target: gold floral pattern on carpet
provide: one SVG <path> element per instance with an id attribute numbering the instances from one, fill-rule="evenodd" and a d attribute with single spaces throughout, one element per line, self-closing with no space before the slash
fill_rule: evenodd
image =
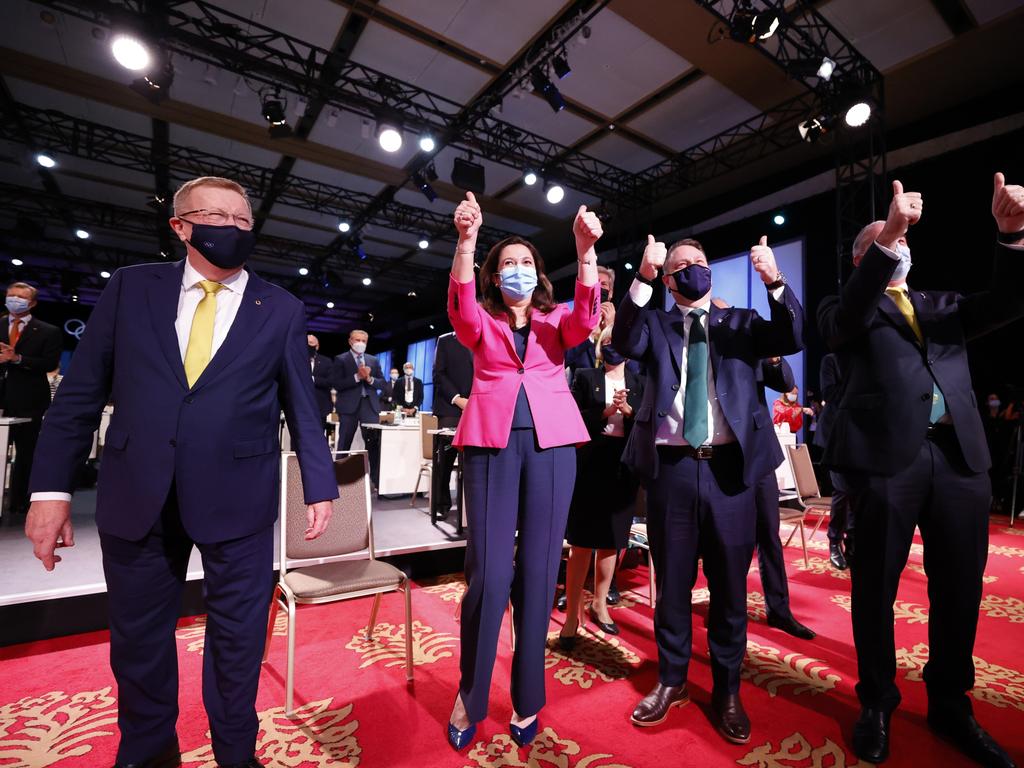
<path id="1" fill-rule="evenodd" d="M 980 606 L 981 611 L 990 618 L 1006 618 L 1012 623 L 1024 623 L 1024 601 L 1018 598 L 993 595 L 985 595 L 982 600 Z"/>
<path id="2" fill-rule="evenodd" d="M 550 726 L 540 731 L 535 739 L 528 747 L 520 748 L 504 733 L 494 735 L 489 742 L 478 741 L 470 750 L 467 756 L 471 763 L 464 768 L 631 768 L 617 761 L 612 754 L 597 753 L 581 757 L 582 750 L 579 743 L 559 736 Z"/>
<path id="3" fill-rule="evenodd" d="M 207 621 L 207 617 L 203 615 L 194 618 L 189 624 L 179 627 L 175 633 L 175 638 L 180 641 L 187 641 L 186 652 L 196 652 L 200 655 L 204 654 L 205 636 Z M 279 611 L 275 619 L 272 636 L 287 636 L 287 616 L 283 611 Z"/>
<path id="4" fill-rule="evenodd" d="M 756 591 L 752 591 L 747 593 L 747 611 L 748 617 L 757 621 L 767 621 L 767 609 L 764 595 Z"/>
<path id="5" fill-rule="evenodd" d="M 850 580 L 849 570 L 838 570 L 833 567 L 828 559 L 816 556 L 809 556 L 806 565 L 802 558 L 796 560 L 794 564 L 799 571 L 810 573 L 814 575 L 829 575 L 836 579 L 845 580 Z"/>
<path id="6" fill-rule="evenodd" d="M 354 708 L 352 704 L 332 709 L 333 698 L 305 704 L 296 708 L 291 718 L 286 716 L 283 707 L 275 707 L 259 713 L 259 730 L 257 735 L 256 754 L 265 764 L 283 768 L 310 768 L 314 766 L 330 766 L 334 768 L 355 768 L 360 765 L 361 748 L 355 734 L 360 725 L 358 720 L 348 720 Z M 181 755 L 182 763 L 189 768 L 217 768 L 211 745 L 207 744 Z M 205 737 L 211 738 L 208 730 Z"/>
<path id="7" fill-rule="evenodd" d="M 914 563 L 908 562 L 905 567 L 906 570 L 912 571 L 922 575 L 927 576 L 926 572 L 923 565 Z M 991 574 L 985 574 L 982 578 L 983 583 L 990 584 L 998 581 L 998 576 Z"/>
<path id="8" fill-rule="evenodd" d="M 1007 527 L 1000 530 L 1003 533 L 1018 536 L 1024 536 L 1024 528 L 1011 528 Z"/>
<path id="9" fill-rule="evenodd" d="M 106 737 L 115 737 L 117 717 L 116 698 L 111 695 L 111 686 L 95 691 L 86 691 L 70 694 L 63 691 L 53 691 L 37 696 L 30 696 L 0 706 L 0 764 L 6 768 L 45 768 L 63 760 L 90 754 L 94 745 L 89 742 Z"/>
<path id="10" fill-rule="evenodd" d="M 928 623 L 928 607 L 915 603 L 897 600 L 893 607 L 894 619 L 898 621 L 902 620 L 910 624 L 923 624 Z M 833 595 L 829 600 L 847 612 L 852 612 L 852 599 L 850 595 Z"/>
<path id="11" fill-rule="evenodd" d="M 618 637 L 606 635 L 602 632 L 583 629 L 578 632 L 576 645 L 571 652 L 561 650 L 557 645 L 558 631 L 549 633 L 545 653 L 545 670 L 554 670 L 553 676 L 555 680 L 567 686 L 578 686 L 583 689 L 589 689 L 595 681 L 610 682 L 627 678 L 639 666 L 641 659 L 635 652 L 623 644 Z"/>
<path id="12" fill-rule="evenodd" d="M 441 601 L 459 603 L 462 599 L 467 589 L 467 585 L 462 574 L 450 574 L 442 576 L 429 585 L 421 587 L 418 591 L 427 594 L 436 595 Z"/>
<path id="13" fill-rule="evenodd" d="M 783 687 L 791 686 L 791 694 L 798 695 L 806 693 L 816 695 L 832 689 L 841 681 L 841 677 L 829 668 L 826 662 L 794 652 L 783 655 L 780 649 L 748 640 L 746 654 L 741 672 L 741 677 L 768 691 L 770 696 L 775 697 Z"/>
<path id="14" fill-rule="evenodd" d="M 860 762 L 854 757 L 848 757 L 845 751 L 829 738 L 821 746 L 813 747 L 801 733 L 794 733 L 781 741 L 777 750 L 771 741 L 753 749 L 737 761 L 739 765 L 765 768 L 870 768 L 869 764 Z"/>
<path id="15" fill-rule="evenodd" d="M 404 666 L 406 662 L 405 625 L 379 622 L 375 625 L 372 639 L 367 640 L 365 626 L 359 629 L 344 648 L 354 651 L 363 658 L 360 669 L 382 662 L 385 667 Z M 412 654 L 414 667 L 434 663 L 442 659 L 452 657 L 454 648 L 458 642 L 458 638 L 450 633 L 444 632 L 436 632 L 431 628 L 414 619 L 412 629 Z"/>
<path id="16" fill-rule="evenodd" d="M 975 673 L 976 677 L 975 686 L 971 693 L 975 698 L 999 708 L 1013 708 L 1024 712 L 1024 674 L 1016 670 L 990 663 L 974 655 Z M 900 648 L 896 651 L 897 668 L 908 671 L 905 678 L 909 681 L 922 682 L 924 666 L 928 658 L 928 644 L 919 642 L 912 649 Z"/>
<path id="17" fill-rule="evenodd" d="M 989 545 L 988 552 L 991 555 L 998 555 L 1010 557 L 1024 557 L 1024 548 L 998 545 Z"/>

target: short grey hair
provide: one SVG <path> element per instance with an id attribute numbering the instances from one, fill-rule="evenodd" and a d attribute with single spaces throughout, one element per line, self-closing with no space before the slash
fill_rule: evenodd
<path id="1" fill-rule="evenodd" d="M 882 220 L 877 220 L 867 225 L 859 232 L 854 241 L 852 249 L 852 256 L 855 261 L 866 253 L 872 242 L 876 239 L 878 232 L 874 231 L 880 225 L 884 226 L 885 222 Z"/>

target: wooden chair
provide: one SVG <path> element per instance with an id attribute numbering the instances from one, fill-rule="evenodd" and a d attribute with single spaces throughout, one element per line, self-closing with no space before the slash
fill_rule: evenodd
<path id="1" fill-rule="evenodd" d="M 413 680 L 411 584 L 403 571 L 376 559 L 373 538 L 368 457 L 365 451 L 336 454 L 334 463 L 339 493 L 327 531 L 317 539 L 307 542 L 304 537 L 307 520 L 297 457 L 294 453 L 282 454 L 281 473 L 280 552 L 279 580 L 274 590 L 263 662 L 267 660 L 277 611 L 283 607 L 288 619 L 285 715 L 293 714 L 293 695 L 295 664 L 296 608 L 298 604 L 318 604 L 370 596 L 374 598 L 366 633 L 368 641 L 372 638 L 382 594 L 394 591 L 403 591 L 405 603 L 406 680 Z"/>
<path id="2" fill-rule="evenodd" d="M 817 521 L 808 540 L 812 540 L 822 525 L 826 517 L 830 516 L 832 497 L 821 497 L 808 449 L 806 444 L 787 446 L 787 454 L 793 474 L 797 496 L 796 500 L 805 516 L 813 515 L 817 517 Z M 803 520 L 801 520 L 800 528 L 802 537 Z"/>

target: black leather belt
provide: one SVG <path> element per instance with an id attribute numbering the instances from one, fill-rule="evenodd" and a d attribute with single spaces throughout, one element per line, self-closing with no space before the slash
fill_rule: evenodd
<path id="1" fill-rule="evenodd" d="M 731 454 L 737 450 L 738 444 L 734 442 L 718 445 L 703 445 L 696 447 L 690 446 L 662 445 L 658 446 L 658 451 L 667 453 L 676 452 L 684 456 L 698 460 L 705 461 L 726 455 Z"/>

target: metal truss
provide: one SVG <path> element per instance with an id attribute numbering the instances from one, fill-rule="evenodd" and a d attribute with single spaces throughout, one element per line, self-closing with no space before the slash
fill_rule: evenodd
<path id="1" fill-rule="evenodd" d="M 320 79 L 329 63 L 330 52 L 220 8 L 204 0 L 166 0 L 166 22 L 156 31 L 167 51 L 232 72 L 272 92 L 276 89 L 309 100 L 317 97 L 332 107 L 372 119 L 384 116 L 400 120 L 407 128 L 451 137 L 450 146 L 512 168 L 540 170 L 556 162 L 561 182 L 580 191 L 612 199 L 630 193 L 631 173 L 503 121 L 483 109 L 475 110 L 467 120 L 461 104 L 349 60 L 337 66 L 333 83 Z M 145 0 L 35 0 L 37 3 L 107 28 L 122 26 L 150 29 Z"/>
<path id="2" fill-rule="evenodd" d="M 883 217 L 883 211 L 888 198 L 886 183 L 887 170 L 884 137 L 884 124 L 880 116 L 872 120 L 868 127 L 868 134 L 859 141 L 853 141 L 851 136 L 844 141 L 841 137 L 836 149 L 835 182 L 836 270 L 837 282 L 840 289 L 852 266 L 852 246 L 857 235 L 863 227 L 871 222 Z"/>

